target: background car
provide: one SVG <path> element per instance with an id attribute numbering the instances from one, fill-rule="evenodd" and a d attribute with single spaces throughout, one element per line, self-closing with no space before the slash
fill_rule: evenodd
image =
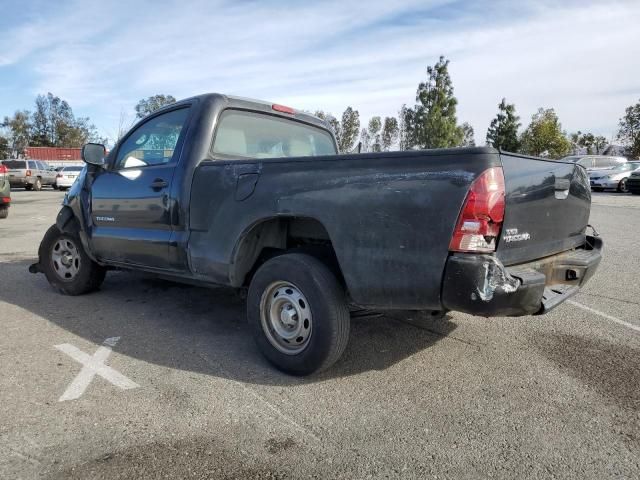
<path id="1" fill-rule="evenodd" d="M 28 190 L 41 190 L 42 186 L 47 185 L 52 185 L 55 181 L 55 171 L 45 162 L 37 160 L 25 160 L 20 159 L 16 160 L 4 160 L 3 164 L 7 167 L 9 176 L 9 182 L 12 187 L 23 187 Z"/>
<path id="2" fill-rule="evenodd" d="M 567 156 L 562 159 L 566 161 L 571 161 L 579 164 L 586 168 L 588 172 L 612 168 L 628 162 L 625 157 L 623 157 L 596 155 L 575 155 L 573 156 Z"/>
<path id="3" fill-rule="evenodd" d="M 627 192 L 627 181 L 632 172 L 640 168 L 640 161 L 631 161 L 612 168 L 602 170 L 596 170 L 589 173 L 591 189 L 594 191 L 602 191 L 606 189 L 614 189 L 620 192 Z"/>
<path id="4" fill-rule="evenodd" d="M 55 182 L 53 186 L 56 189 L 65 190 L 71 187 L 77 178 L 84 167 L 82 166 L 67 166 L 60 168 L 57 172 Z"/>
<path id="5" fill-rule="evenodd" d="M 4 164 L 0 163 L 0 219 L 7 218 L 11 201 L 10 186 L 7 167 Z"/>

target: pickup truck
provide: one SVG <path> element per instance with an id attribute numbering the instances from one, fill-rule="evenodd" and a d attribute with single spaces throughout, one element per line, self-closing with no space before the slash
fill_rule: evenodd
<path id="1" fill-rule="evenodd" d="M 88 164 L 65 198 L 55 224 L 47 231 L 39 247 L 39 260 L 29 271 L 44 273 L 50 284 L 64 294 L 77 295 L 98 289 L 109 269 L 140 270 L 179 282 L 247 288 L 247 318 L 260 351 L 276 367 L 291 374 L 306 375 L 329 367 L 340 357 L 348 342 L 351 309 L 424 311 L 437 315 L 452 310 L 483 316 L 516 316 L 545 313 L 577 292 L 593 274 L 600 262 L 603 243 L 598 234 L 587 235 L 591 196 L 586 169 L 575 163 L 520 156 L 485 147 L 339 155 L 331 128 L 320 119 L 285 106 L 217 94 L 206 94 L 171 104 L 143 119 L 106 155 L 103 145 L 88 144 L 83 147 L 83 160 Z"/>

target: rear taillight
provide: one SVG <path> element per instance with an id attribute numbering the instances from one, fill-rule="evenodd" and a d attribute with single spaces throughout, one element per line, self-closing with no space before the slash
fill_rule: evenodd
<path id="1" fill-rule="evenodd" d="M 0 197 L 1 203 L 7 204 L 11 202 L 11 198 L 9 197 Z"/>
<path id="2" fill-rule="evenodd" d="M 4 165 L 0 165 L 0 177 L 5 178 L 8 171 L 7 167 Z"/>
<path id="3" fill-rule="evenodd" d="M 28 177 L 32 175 L 32 174 L 31 170 L 26 170 L 25 176 L 26 175 Z"/>
<path id="4" fill-rule="evenodd" d="M 505 191 L 503 171 L 501 167 L 493 167 L 484 171 L 471 185 L 461 212 L 452 238 L 449 249 L 458 252 L 495 252 L 504 216 L 505 204 Z"/>

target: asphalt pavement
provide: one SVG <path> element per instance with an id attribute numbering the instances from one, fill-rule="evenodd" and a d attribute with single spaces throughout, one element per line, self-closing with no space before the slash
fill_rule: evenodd
<path id="1" fill-rule="evenodd" d="M 591 222 L 606 240 L 605 257 L 595 277 L 576 297 L 545 316 L 487 319 L 454 313 L 436 322 L 408 313 L 354 320 L 346 354 L 330 371 L 308 379 L 293 378 L 277 372 L 259 356 L 246 325 L 243 298 L 230 288 L 207 289 L 181 285 L 124 272 L 111 272 L 99 292 L 79 297 L 62 296 L 51 289 L 44 276 L 27 273 L 44 232 L 53 223 L 63 194 L 50 189 L 32 193 L 15 189 L 9 218 L 0 222 L 0 478 L 6 478 L 473 478 L 640 478 L 640 196 L 594 192 Z"/>

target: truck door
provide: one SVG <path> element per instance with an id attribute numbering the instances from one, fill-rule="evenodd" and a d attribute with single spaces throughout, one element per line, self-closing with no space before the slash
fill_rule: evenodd
<path id="1" fill-rule="evenodd" d="M 130 132 L 120 144 L 110 165 L 98 173 L 91 187 L 91 214 L 93 225 L 91 236 L 93 250 L 98 258 L 123 263 L 163 269 L 169 268 L 169 244 L 172 232 L 171 211 L 174 201 L 171 195 L 171 187 L 174 171 L 179 161 L 189 110 L 187 106 L 153 116 Z"/>

